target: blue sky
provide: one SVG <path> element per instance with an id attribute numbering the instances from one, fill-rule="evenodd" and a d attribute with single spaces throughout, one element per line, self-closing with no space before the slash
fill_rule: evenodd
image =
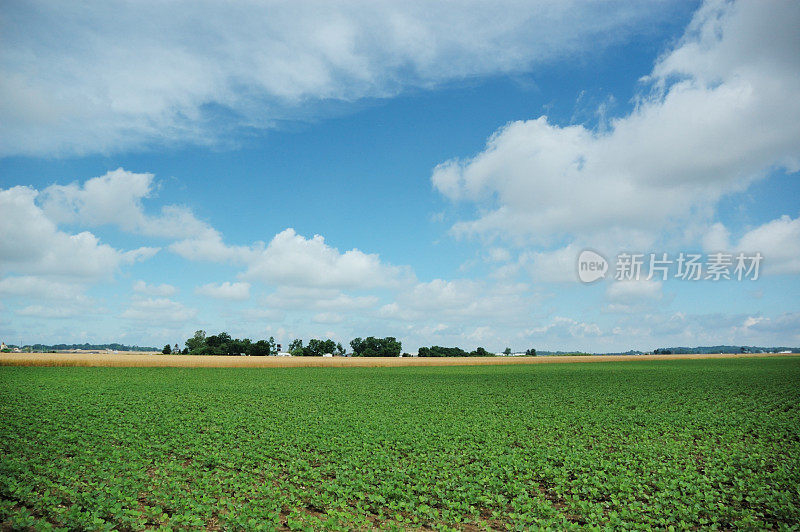
<path id="1" fill-rule="evenodd" d="M 0 20 L 0 213 L 0 338 L 8 343 L 116 341 L 142 345 L 180 344 L 197 329 L 279 341 L 329 337 L 346 344 L 356 336 L 397 336 L 411 352 L 421 345 L 604 352 L 678 345 L 800 345 L 800 183 L 800 59 L 800 10 L 794 2 L 771 2 L 768 10 L 749 2 L 547 3 L 387 3 L 203 4 L 71 5 L 37 2 L 7 4 Z M 616 258 L 620 252 L 676 257 L 681 253 L 763 256 L 757 279 L 701 280 L 616 280 Z M 586 285 L 577 278 L 578 256 L 583 249 L 597 250 L 610 264 L 606 277 Z"/>

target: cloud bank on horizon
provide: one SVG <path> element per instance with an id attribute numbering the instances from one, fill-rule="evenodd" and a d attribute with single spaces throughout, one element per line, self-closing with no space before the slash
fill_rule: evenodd
<path id="1" fill-rule="evenodd" d="M 55 3 L 11 4 L 3 15 L 0 60 L 0 174 L 15 161 L 89 160 L 101 153 L 105 164 L 127 153 L 140 153 L 145 172 L 120 167 L 70 182 L 37 187 L 18 179 L 0 183 L 0 335 L 36 341 L 63 338 L 175 343 L 198 328 L 225 329 L 246 337 L 330 337 L 343 342 L 369 334 L 398 336 L 408 346 L 447 345 L 607 351 L 681 344 L 800 345 L 800 313 L 787 293 L 797 293 L 800 270 L 800 194 L 783 213 L 742 200 L 740 208 L 759 212 L 754 224 L 721 215 L 731 198 L 742 198 L 800 171 L 800 5 L 790 1 L 768 3 L 707 1 L 697 8 L 686 28 L 662 46 L 649 71 L 641 72 L 630 109 L 598 124 L 561 123 L 546 115 L 524 115 L 486 134 L 485 146 L 472 153 L 451 153 L 425 175 L 444 204 L 449 224 L 440 237 L 469 248 L 475 257 L 456 270 L 424 266 L 413 256 L 394 261 L 390 242 L 382 250 L 335 246 L 349 235 L 300 234 L 292 220 L 257 240 L 222 218 L 161 197 L 158 154 L 193 145 L 234 152 L 266 130 L 281 136 L 283 124 L 299 120 L 320 128 L 360 101 L 432 94 L 457 84 L 537 71 L 540 66 L 579 61 L 589 51 L 647 37 L 645 27 L 676 9 L 669 3 L 534 3 L 474 4 L 472 10 L 446 3 L 302 3 L 224 6 L 210 3 L 191 10 L 181 3 L 83 7 Z M 590 288 L 577 282 L 575 259 L 588 246 L 612 255 L 622 251 L 760 252 L 766 259 L 759 284 L 664 281 L 606 281 Z M 225 189 L 220 183 L 187 182 L 186 187 Z M 778 184 L 765 201 L 787 196 Z M 330 102 L 354 105 L 334 112 Z"/>

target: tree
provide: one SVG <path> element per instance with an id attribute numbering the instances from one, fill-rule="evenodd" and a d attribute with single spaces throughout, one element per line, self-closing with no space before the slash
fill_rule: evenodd
<path id="1" fill-rule="evenodd" d="M 296 350 L 304 348 L 303 347 L 303 341 L 300 339 L 296 339 L 289 343 L 288 348 L 289 352 L 292 352 Z"/>
<path id="2" fill-rule="evenodd" d="M 307 346 L 303 350 L 303 356 L 323 356 L 322 341 L 315 339 L 310 339 Z"/>
<path id="3" fill-rule="evenodd" d="M 250 354 L 250 349 L 251 343 L 250 339 L 246 339 L 242 340 L 238 339 L 234 339 L 228 342 L 227 354 L 239 355 L 242 354 Z"/>
<path id="4" fill-rule="evenodd" d="M 350 345 L 353 350 L 353 356 L 362 356 L 363 348 L 363 341 L 359 336 L 350 342 Z"/>
<path id="5" fill-rule="evenodd" d="M 234 354 L 239 354 L 241 351 L 241 345 L 239 345 L 232 338 L 227 332 L 222 332 L 217 335 L 208 336 L 205 341 L 205 345 L 206 349 L 203 350 L 203 354 L 223 355 Z"/>
<path id="6" fill-rule="evenodd" d="M 395 337 L 388 337 L 381 339 L 373 337 L 369 337 L 365 339 L 357 338 L 350 342 L 354 356 L 378 356 L 395 357 L 399 356 L 402 350 L 401 342 L 397 341 Z"/>
<path id="7" fill-rule="evenodd" d="M 162 351 L 163 354 L 170 354 L 172 353 L 172 349 L 170 345 L 171 344 L 166 344 Z"/>
<path id="8" fill-rule="evenodd" d="M 492 356 L 491 354 L 482 347 L 478 347 L 475 351 L 471 352 L 469 356 L 474 356 L 483 357 Z"/>
<path id="9" fill-rule="evenodd" d="M 323 340 L 315 339 L 311 339 L 303 350 L 303 356 L 321 356 L 328 353 L 333 353 L 336 348 L 335 343 L 329 339 Z"/>
<path id="10" fill-rule="evenodd" d="M 532 349 L 527 349 L 525 353 L 528 356 L 536 356 L 536 350 L 531 348 Z"/>
<path id="11" fill-rule="evenodd" d="M 304 352 L 303 343 L 301 339 L 296 339 L 289 343 L 289 353 L 293 356 L 304 356 Z"/>
<path id="12" fill-rule="evenodd" d="M 253 356 L 267 356 L 271 355 L 272 351 L 272 347 L 268 341 L 264 340 L 260 340 L 250 345 L 250 350 L 249 354 Z"/>
<path id="13" fill-rule="evenodd" d="M 418 357 L 455 357 L 470 356 L 467 352 L 457 347 L 451 347 L 431 346 L 430 348 L 424 347 L 419 348 Z"/>
<path id="14" fill-rule="evenodd" d="M 227 332 L 222 332 L 216 335 L 206 336 L 206 332 L 201 330 L 195 332 L 194 336 L 186 341 L 186 347 L 182 354 L 219 355 L 236 355 L 265 356 L 273 354 L 276 350 L 275 340 L 272 336 L 267 340 L 259 340 L 255 342 L 248 338 L 234 339 Z M 172 353 L 180 353 L 177 344 Z"/>
<path id="15" fill-rule="evenodd" d="M 511 355 L 512 351 L 511 351 L 510 347 L 506 347 L 504 351 L 502 352 L 506 355 Z"/>
<path id="16" fill-rule="evenodd" d="M 173 348 L 172 351 L 172 352 L 176 354 L 180 353 L 180 348 L 178 344 L 176 343 Z"/>
<path id="17" fill-rule="evenodd" d="M 200 351 L 205 345 L 206 339 L 206 332 L 203 330 L 199 330 L 194 333 L 194 336 L 186 341 L 185 344 L 187 348 L 190 353 L 196 353 Z"/>
<path id="18" fill-rule="evenodd" d="M 345 354 L 345 350 L 342 345 L 341 343 L 337 343 L 336 346 L 336 350 L 334 354 L 336 354 L 338 356 L 344 356 Z"/>

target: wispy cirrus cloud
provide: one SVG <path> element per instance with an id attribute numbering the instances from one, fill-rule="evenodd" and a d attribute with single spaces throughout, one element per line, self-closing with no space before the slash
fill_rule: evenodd
<path id="1" fill-rule="evenodd" d="M 166 143 L 224 143 L 233 129 L 269 128 L 288 118 L 306 118 L 327 101 L 352 102 L 363 98 L 383 97 L 459 79 L 529 70 L 533 65 L 598 48 L 644 30 L 675 7 L 669 2 L 626 3 L 522 2 L 511 0 L 497 3 L 405 2 L 311 2 L 226 4 L 189 2 L 99 3 L 93 5 L 50 2 L 12 2 L 4 4 L 0 60 L 0 156 L 15 154 L 44 155 L 103 153 Z"/>

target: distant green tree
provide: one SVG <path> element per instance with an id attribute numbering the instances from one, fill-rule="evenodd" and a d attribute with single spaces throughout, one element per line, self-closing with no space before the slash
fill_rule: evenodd
<path id="1" fill-rule="evenodd" d="M 470 355 L 465 351 L 457 347 L 451 347 L 431 346 L 430 348 L 426 347 L 420 347 L 418 354 L 419 357 L 461 357 Z"/>
<path id="2" fill-rule="evenodd" d="M 531 349 L 527 349 L 525 353 L 528 356 L 536 356 L 536 350 L 532 348 Z"/>
<path id="3" fill-rule="evenodd" d="M 503 352 L 506 355 L 511 355 L 512 351 L 511 351 L 510 347 L 506 347 Z"/>
<path id="4" fill-rule="evenodd" d="M 303 356 L 322 356 L 323 352 L 321 346 L 321 341 L 317 339 L 310 339 L 307 345 L 303 349 Z"/>
<path id="5" fill-rule="evenodd" d="M 186 347 L 190 353 L 195 354 L 200 352 L 205 345 L 206 339 L 206 332 L 202 330 L 199 330 L 195 332 L 193 337 L 189 339 L 185 342 Z"/>
<path id="6" fill-rule="evenodd" d="M 239 339 L 231 339 L 227 344 L 227 354 L 237 355 L 246 354 L 244 355 L 250 354 L 250 349 L 251 341 L 248 339 L 241 340 Z"/>
<path id="7" fill-rule="evenodd" d="M 327 353 L 333 353 L 336 348 L 335 343 L 329 339 L 323 340 L 315 339 L 311 339 L 303 350 L 303 356 L 321 356 Z"/>
<path id="8" fill-rule="evenodd" d="M 211 355 L 216 354 L 221 354 L 221 349 L 222 343 L 218 335 L 209 335 L 206 339 L 204 348 L 202 353 Z"/>
<path id="9" fill-rule="evenodd" d="M 289 352 L 292 352 L 303 348 L 303 341 L 300 339 L 295 339 L 289 343 L 288 348 Z"/>
<path id="10" fill-rule="evenodd" d="M 172 353 L 172 349 L 170 345 L 171 344 L 166 344 L 162 351 L 163 354 L 170 354 Z"/>
<path id="11" fill-rule="evenodd" d="M 359 336 L 350 342 L 350 345 L 353 351 L 353 356 L 362 356 L 363 348 L 363 341 Z"/>
<path id="12" fill-rule="evenodd" d="M 268 341 L 264 340 L 259 340 L 251 345 L 249 354 L 252 356 L 268 356 L 272 354 L 273 350 L 271 346 Z"/>
<path id="13" fill-rule="evenodd" d="M 389 357 L 395 357 L 399 356 L 402 350 L 401 342 L 397 341 L 395 337 L 386 337 L 381 339 L 373 337 L 367 337 L 366 339 L 356 338 L 350 344 L 353 349 L 354 356 L 365 356 L 378 357 L 382 356 Z"/>
<path id="14" fill-rule="evenodd" d="M 277 353 L 277 348 L 274 337 L 270 337 L 269 340 L 259 340 L 255 342 L 248 338 L 232 338 L 228 333 L 224 332 L 214 335 L 207 336 L 205 331 L 200 330 L 195 332 L 194 336 L 186 341 L 186 347 L 183 352 L 184 354 L 207 355 L 234 355 L 267 356 Z M 299 343 L 301 347 L 303 342 L 297 339 L 294 343 Z M 179 353 L 177 344 L 173 353 Z"/>
<path id="15" fill-rule="evenodd" d="M 477 349 L 469 354 L 469 356 L 484 357 L 492 356 L 492 354 L 487 351 L 482 347 L 478 347 Z"/>
<path id="16" fill-rule="evenodd" d="M 207 337 L 205 343 L 205 354 L 220 355 L 237 354 L 242 351 L 236 351 L 242 347 L 237 344 L 227 332 L 221 332 L 221 333 Z"/>

